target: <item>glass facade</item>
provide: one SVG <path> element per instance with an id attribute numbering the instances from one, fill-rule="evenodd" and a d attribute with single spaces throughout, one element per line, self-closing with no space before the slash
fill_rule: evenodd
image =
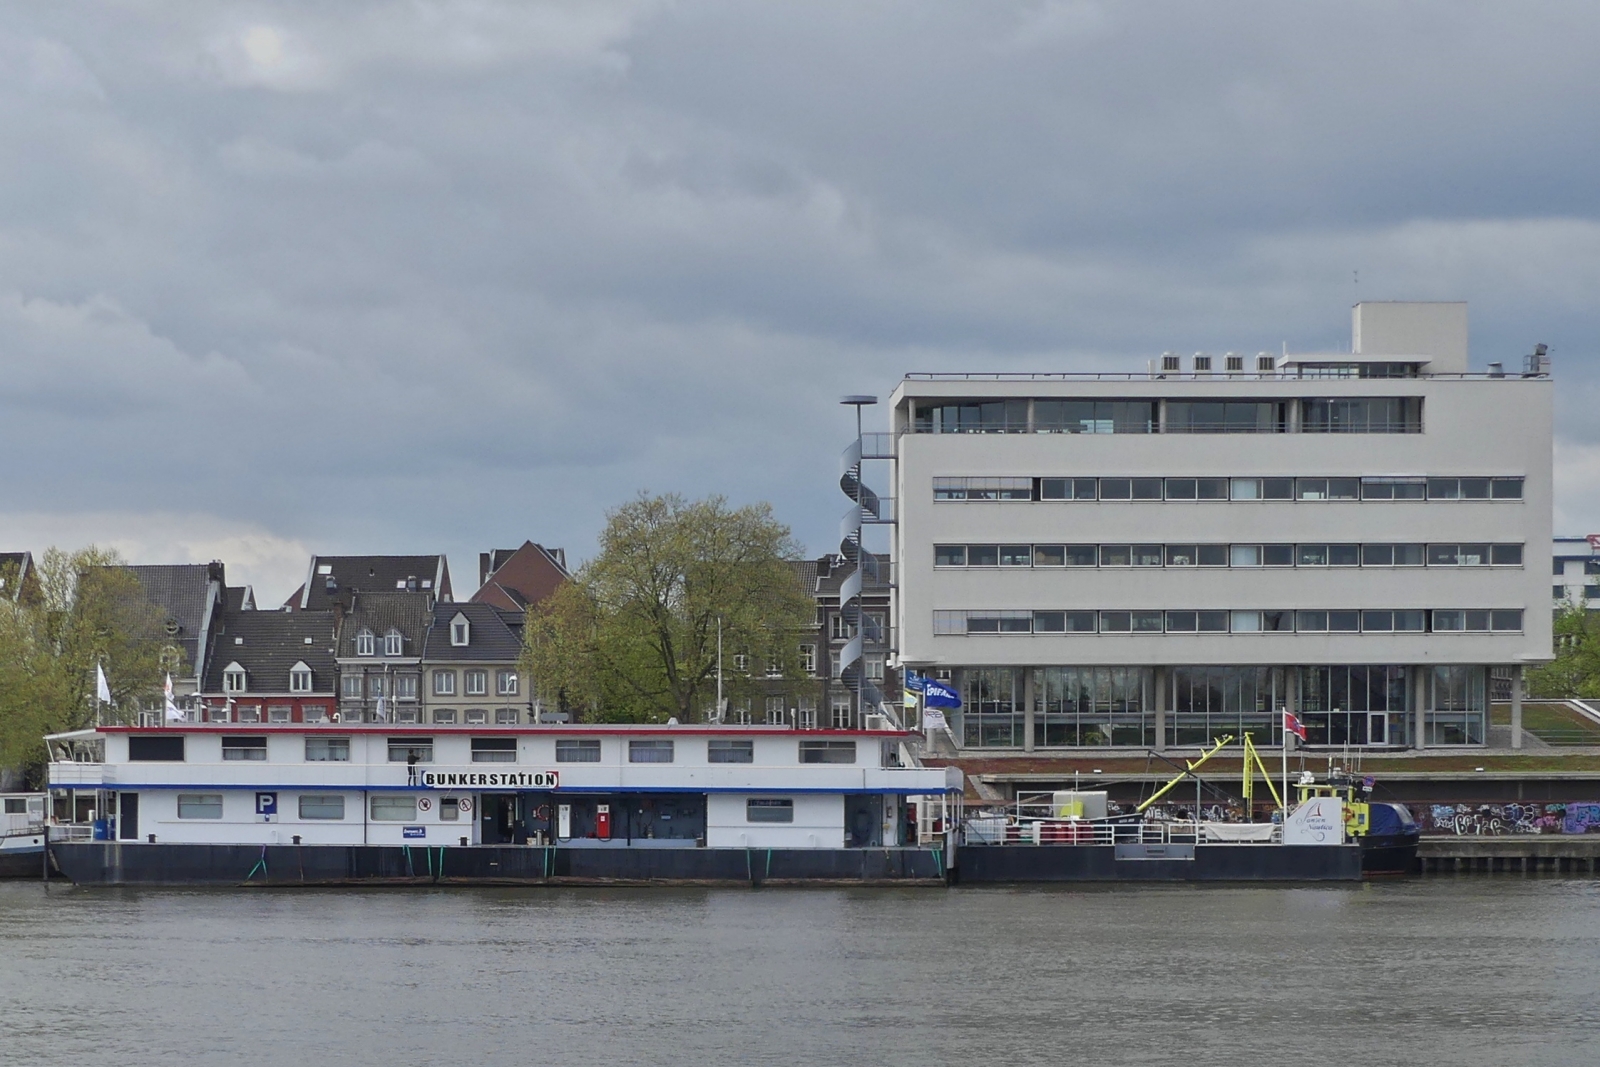
<path id="1" fill-rule="evenodd" d="M 1389 665 L 1343 665 L 1299 668 L 1300 694 L 1299 706 L 1309 745 L 1402 745 L 1408 743 L 1412 708 L 1407 667 Z"/>
<path id="2" fill-rule="evenodd" d="M 1247 732 L 1258 745 L 1281 745 L 1281 710 L 1285 705 L 1287 675 L 1283 668 L 1252 666 L 1205 666 L 1171 668 L 1173 697 L 1167 719 L 1166 744 L 1178 746 L 1204 746 L 1225 735 L 1240 740 Z"/>
<path id="3" fill-rule="evenodd" d="M 1487 713 L 1487 668 L 1479 666 L 1435 666 L 1424 670 L 1424 678 L 1428 702 L 1425 709 L 1423 727 L 1425 745 L 1434 746 L 1482 744 L 1485 739 Z"/>
<path id="4" fill-rule="evenodd" d="M 1410 667 L 1398 665 L 1346 664 L 1307 666 L 1175 666 L 1164 669 L 1166 694 L 1158 694 L 1157 670 L 1150 667 L 1077 666 L 972 668 L 955 671 L 964 706 L 948 715 L 963 747 L 980 748 L 1136 747 L 1157 745 L 1157 703 L 1166 707 L 1163 744 L 1175 747 L 1206 747 L 1222 736 L 1251 737 L 1262 747 L 1282 744 L 1282 711 L 1293 706 L 1307 729 L 1307 746 L 1412 746 L 1418 707 L 1422 708 L 1422 743 L 1429 747 L 1484 744 L 1487 722 L 1489 668 L 1481 666 Z"/>

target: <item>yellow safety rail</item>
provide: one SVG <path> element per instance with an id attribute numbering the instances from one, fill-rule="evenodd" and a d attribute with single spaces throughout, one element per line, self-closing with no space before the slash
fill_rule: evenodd
<path id="1" fill-rule="evenodd" d="M 1192 763 L 1185 762 L 1186 771 L 1173 779 L 1135 809 L 1137 813 L 1142 813 L 1168 792 L 1220 751 L 1233 740 L 1232 735 L 1225 735 L 1215 741 L 1214 747 L 1205 753 L 1196 761 Z"/>

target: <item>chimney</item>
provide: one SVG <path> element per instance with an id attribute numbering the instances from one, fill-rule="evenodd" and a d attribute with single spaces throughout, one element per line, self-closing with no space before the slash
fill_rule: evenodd
<path id="1" fill-rule="evenodd" d="M 331 596 L 337 594 L 339 587 L 336 577 L 330 574 L 325 577 L 325 592 Z"/>
<path id="2" fill-rule="evenodd" d="M 418 591 L 418 579 L 413 575 L 407 577 L 405 583 L 405 590 L 408 592 L 414 592 Z"/>
<path id="3" fill-rule="evenodd" d="M 479 555 L 479 585 L 481 586 L 487 583 L 489 577 L 492 572 L 492 554 L 488 552 L 481 552 Z"/>

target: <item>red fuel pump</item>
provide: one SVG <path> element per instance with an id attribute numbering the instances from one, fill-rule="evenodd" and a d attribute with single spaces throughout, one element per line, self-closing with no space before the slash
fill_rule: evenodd
<path id="1" fill-rule="evenodd" d="M 610 840 L 612 835 L 610 804 L 598 804 L 596 811 L 596 837 L 601 840 Z"/>

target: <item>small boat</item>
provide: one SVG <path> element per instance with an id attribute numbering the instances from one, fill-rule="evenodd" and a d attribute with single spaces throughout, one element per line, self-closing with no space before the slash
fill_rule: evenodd
<path id="1" fill-rule="evenodd" d="M 42 878 L 46 825 L 46 795 L 41 793 L 2 793 L 0 797 L 0 878 Z"/>
<path id="2" fill-rule="evenodd" d="M 1377 875 L 1409 874 L 1415 869 L 1419 831 L 1409 811 L 1402 805 L 1371 801 L 1372 778 L 1357 780 L 1335 767 L 1323 781 L 1304 771 L 1295 784 L 1299 801 L 1289 808 L 1273 783 L 1249 737 L 1244 738 L 1244 800 L 1246 812 L 1253 811 L 1254 772 L 1258 767 L 1277 806 L 1270 821 L 1206 821 L 1192 814 L 1175 817 L 1155 805 L 1182 781 L 1199 778 L 1197 770 L 1234 740 L 1226 736 L 1130 813 L 1113 813 L 1105 792 L 1062 791 L 1019 798 L 1005 809 L 970 816 L 965 822 L 959 877 L 962 882 L 1093 881 L 1349 881 Z"/>

